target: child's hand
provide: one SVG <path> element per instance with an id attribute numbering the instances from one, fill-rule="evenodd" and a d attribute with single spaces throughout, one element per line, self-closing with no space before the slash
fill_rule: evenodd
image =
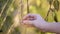
<path id="1" fill-rule="evenodd" d="M 36 14 L 30 14 L 26 15 L 23 19 L 23 24 L 27 24 L 26 25 L 38 27 L 38 28 L 43 27 L 43 26 L 46 22 L 45 21 L 40 15 Z"/>
<path id="2" fill-rule="evenodd" d="M 52 23 L 46 23 L 46 22 L 40 15 L 34 14 L 30 14 L 26 15 L 23 19 L 23 24 L 25 24 L 29 26 L 33 26 L 43 31 L 44 32 L 49 32 L 60 33 L 60 21 L 59 23 L 55 23 L 51 22 Z"/>

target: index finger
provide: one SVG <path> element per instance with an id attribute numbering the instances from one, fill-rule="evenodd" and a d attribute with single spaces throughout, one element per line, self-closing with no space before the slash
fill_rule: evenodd
<path id="1" fill-rule="evenodd" d="M 29 18 L 35 18 L 35 15 L 31 14 L 29 14 L 25 16 L 24 15 L 23 20 L 27 20 Z"/>

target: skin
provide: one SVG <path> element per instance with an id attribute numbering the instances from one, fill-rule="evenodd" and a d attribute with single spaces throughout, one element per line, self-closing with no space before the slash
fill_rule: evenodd
<path id="1" fill-rule="evenodd" d="M 44 32 L 49 32 L 60 33 L 60 23 L 53 22 L 51 23 L 46 22 L 40 15 L 36 14 L 29 14 L 23 17 L 23 24 L 26 25 L 31 26 L 29 27 L 33 26 L 43 31 Z"/>

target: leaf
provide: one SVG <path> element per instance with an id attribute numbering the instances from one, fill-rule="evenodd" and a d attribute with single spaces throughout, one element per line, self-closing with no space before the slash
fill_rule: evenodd
<path id="1" fill-rule="evenodd" d="M 58 22 L 56 14 L 55 14 L 54 18 L 55 22 Z"/>
<path id="2" fill-rule="evenodd" d="M 56 11 L 57 10 L 58 12 L 59 8 L 59 2 L 60 1 L 56 0 L 53 2 L 53 5 Z"/>

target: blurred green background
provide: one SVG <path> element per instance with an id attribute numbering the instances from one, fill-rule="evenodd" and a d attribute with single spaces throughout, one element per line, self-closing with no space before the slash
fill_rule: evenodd
<path id="1" fill-rule="evenodd" d="M 22 19 L 24 15 L 28 14 L 28 10 L 29 12 L 30 13 L 35 14 L 39 14 L 48 22 L 60 22 L 60 0 L 28 0 L 28 1 L 27 3 L 27 0 L 0 0 L 0 34 L 56 34 L 54 33 L 46 32 L 42 32 L 36 28 L 34 27 L 26 27 L 25 25 L 21 25 L 21 22 L 20 22 Z M 26 4 L 28 3 L 28 5 Z M 28 7 L 28 8 L 27 9 L 27 7 Z"/>

